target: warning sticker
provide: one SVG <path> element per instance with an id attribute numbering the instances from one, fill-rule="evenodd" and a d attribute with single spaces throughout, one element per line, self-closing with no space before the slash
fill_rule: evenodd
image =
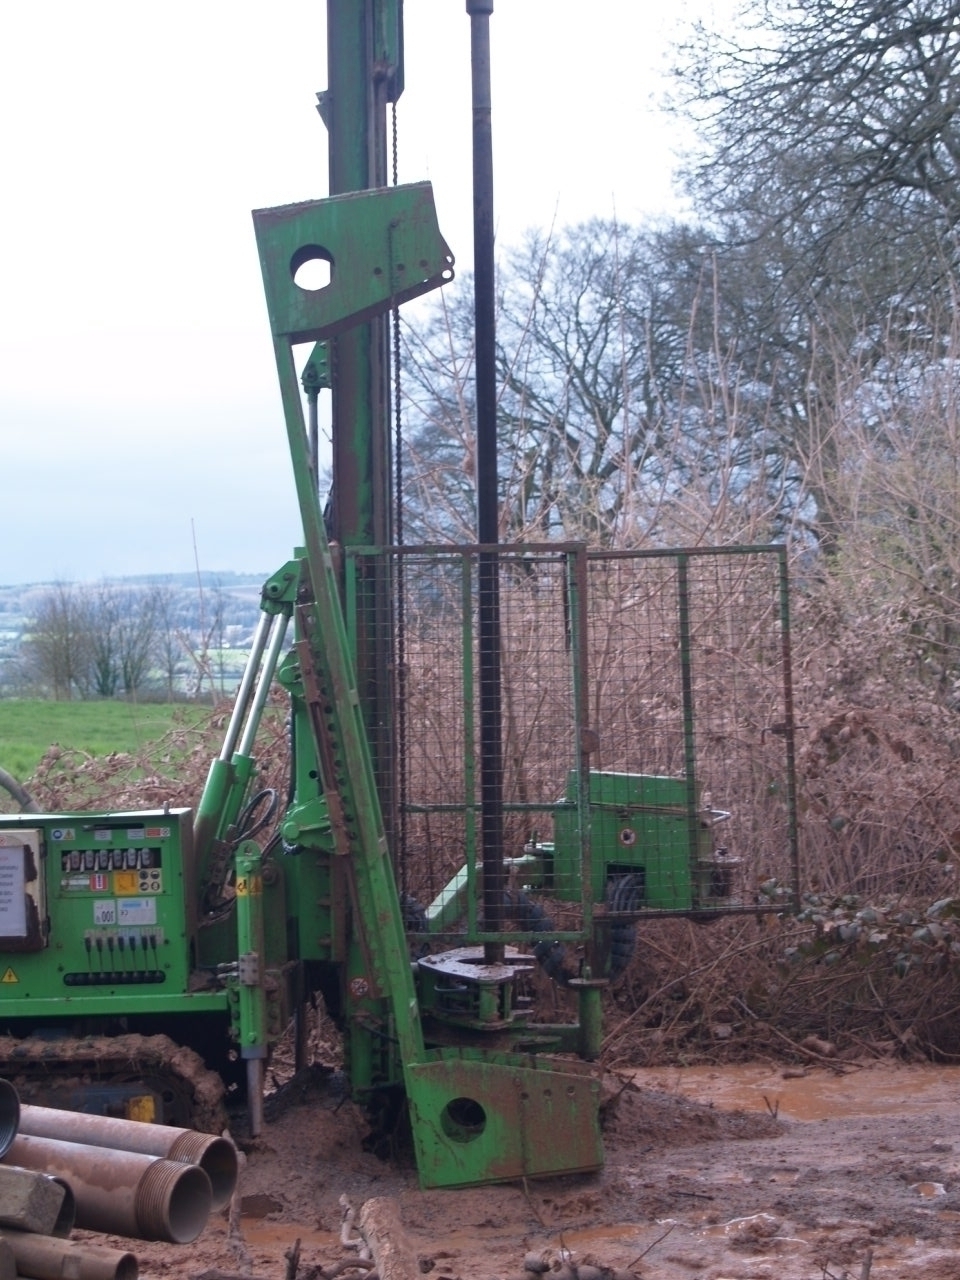
<path id="1" fill-rule="evenodd" d="M 19 980 L 12 968 L 8 967 L 0 977 L 0 983 L 7 984 L 15 984 L 19 982 Z"/>
<path id="2" fill-rule="evenodd" d="M 117 896 L 137 894 L 139 889 L 139 877 L 136 871 L 113 872 L 113 891 Z"/>

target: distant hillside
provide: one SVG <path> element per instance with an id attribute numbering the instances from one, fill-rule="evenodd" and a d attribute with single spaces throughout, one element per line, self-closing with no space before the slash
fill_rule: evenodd
<path id="1" fill-rule="evenodd" d="M 32 621 L 50 598 L 65 587 L 95 596 L 103 589 L 115 589 L 122 594 L 161 590 L 164 602 L 164 625 L 168 636 L 176 636 L 183 654 L 177 665 L 176 684 L 188 691 L 196 679 L 197 655 L 204 651 L 218 683 L 232 684 L 240 672 L 260 615 L 259 601 L 266 574 L 186 572 L 99 579 L 89 583 L 40 582 L 0 587 L 0 696 L 36 692 L 30 685 L 33 678 L 24 659 L 24 641 Z"/>
<path id="2" fill-rule="evenodd" d="M 217 573 L 209 572 L 193 573 L 186 572 L 99 579 L 69 585 L 94 587 L 104 584 L 125 589 L 134 589 L 160 586 L 199 605 L 202 595 L 210 599 L 221 597 L 231 612 L 231 621 L 239 621 L 241 616 L 255 625 L 259 610 L 260 591 L 268 574 Z M 38 600 L 63 582 L 57 580 L 15 585 L 0 585 L 0 631 L 22 630 L 23 622 L 34 611 Z"/>

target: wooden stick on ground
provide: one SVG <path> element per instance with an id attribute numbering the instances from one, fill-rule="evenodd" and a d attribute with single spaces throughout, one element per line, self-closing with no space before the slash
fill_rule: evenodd
<path id="1" fill-rule="evenodd" d="M 359 1212 L 357 1225 L 372 1253 L 380 1280 L 420 1280 L 419 1268 L 402 1225 L 397 1201 L 392 1198 L 373 1198 L 364 1202 Z"/>

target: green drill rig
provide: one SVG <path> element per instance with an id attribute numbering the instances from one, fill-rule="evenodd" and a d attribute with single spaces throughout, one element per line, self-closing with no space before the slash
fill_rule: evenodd
<path id="1" fill-rule="evenodd" d="M 403 91 L 401 0 L 328 0 L 329 87 L 318 108 L 330 135 L 329 197 L 253 213 L 303 533 L 303 548 L 263 585 L 261 620 L 222 749 L 195 810 L 0 816 L 0 1054 L 28 1097 L 176 1122 L 219 1124 L 217 1077 L 245 1098 L 254 1134 L 261 1128 L 264 1068 L 275 1043 L 318 997 L 341 1030 L 351 1092 L 371 1108 L 407 1114 L 422 1185 L 446 1186 L 595 1169 L 603 1160 L 598 1115 L 603 992 L 628 961 L 638 921 L 652 914 L 711 918 L 729 911 L 784 910 L 797 883 L 785 556 L 781 547 L 602 553 L 577 544 L 497 544 L 496 397 L 493 381 L 488 0 L 466 0 L 473 33 L 477 332 L 478 541 L 475 546 L 406 547 L 394 539 L 390 321 L 399 306 L 452 280 L 454 260 L 438 229 L 430 184 L 387 186 L 387 111 Z M 288 796 L 257 790 L 256 730 L 275 681 L 289 695 L 291 760 Z M 326 513 L 318 501 L 315 405 L 328 392 L 332 400 L 333 493 Z M 532 992 L 544 980 L 561 987 L 566 1016 L 538 1021 Z M 724 746 L 743 730 L 745 704 L 759 734 L 737 755 Z M 316 261 L 329 270 L 322 288 L 303 287 L 301 271 Z M 307 343 L 312 352 L 298 377 L 295 350 Z"/>

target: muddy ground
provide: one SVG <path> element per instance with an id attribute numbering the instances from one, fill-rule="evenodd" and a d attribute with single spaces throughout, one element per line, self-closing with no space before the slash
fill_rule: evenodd
<path id="1" fill-rule="evenodd" d="M 960 1273 L 960 1069 L 873 1063 L 810 1072 L 801 1081 L 795 1069 L 766 1064 L 746 1068 L 646 1071 L 626 1083 L 605 1119 L 606 1164 L 602 1173 L 526 1184 L 426 1192 L 419 1189 L 413 1167 L 401 1153 L 388 1162 L 363 1150 L 363 1117 L 338 1094 L 330 1077 L 316 1076 L 291 1096 L 248 1150 L 232 1227 L 227 1214 L 213 1218 L 201 1239 L 191 1246 L 136 1244 L 142 1275 L 186 1280 L 207 1273 L 316 1280 L 352 1254 L 340 1245 L 341 1196 L 357 1209 L 370 1198 L 386 1198 L 399 1211 L 410 1274 L 467 1280 L 523 1277 L 525 1256 L 534 1252 L 559 1267 L 565 1249 L 574 1263 L 622 1269 L 646 1280 L 819 1280 L 823 1278 L 956 1280 Z M 297 1264 L 285 1256 L 300 1241 Z"/>

